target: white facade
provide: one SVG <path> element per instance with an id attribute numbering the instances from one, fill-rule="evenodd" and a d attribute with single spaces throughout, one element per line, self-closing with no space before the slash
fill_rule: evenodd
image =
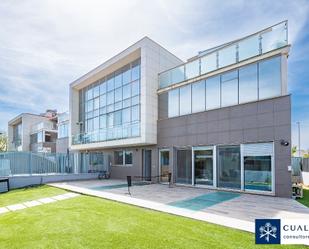
<path id="1" fill-rule="evenodd" d="M 158 84 L 158 73 L 169 68 L 183 63 L 181 60 L 150 39 L 145 37 L 125 50 L 96 68 L 70 84 L 70 129 L 71 138 L 80 132 L 79 121 L 79 90 L 84 88 L 105 76 L 119 69 L 129 63 L 140 58 L 140 136 L 130 138 L 91 143 L 77 144 L 72 144 L 72 139 L 70 139 L 70 148 L 73 150 L 86 150 L 128 146 L 149 145 L 153 145 L 157 143 L 157 130 L 158 108 L 158 98 L 157 94 Z"/>

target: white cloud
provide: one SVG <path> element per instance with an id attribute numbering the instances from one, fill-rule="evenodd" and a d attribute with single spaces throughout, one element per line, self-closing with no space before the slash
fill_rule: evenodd
<path id="1" fill-rule="evenodd" d="M 56 108 L 63 111 L 68 109 L 68 87 L 69 83 L 146 35 L 150 37 L 183 59 L 193 56 L 199 51 L 251 33 L 285 19 L 289 19 L 290 37 L 292 41 L 300 34 L 307 17 L 309 3 L 305 1 L 247 1 L 243 0 L 227 1 L 175 1 L 161 0 L 155 1 L 127 0 L 92 0 L 86 1 L 68 0 L 64 1 L 56 0 L 31 0 L 21 1 L 0 1 L 0 55 L 0 110 L 4 108 L 1 103 L 16 107 L 16 111 L 21 106 L 32 112 L 41 112 L 48 108 Z M 6 119 L 10 118 L 7 110 L 1 111 L 0 127 L 6 127 Z"/>

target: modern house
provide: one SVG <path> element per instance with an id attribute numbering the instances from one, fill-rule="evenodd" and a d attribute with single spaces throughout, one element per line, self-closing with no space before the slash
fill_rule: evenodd
<path id="1" fill-rule="evenodd" d="M 70 86 L 70 126 L 71 132 L 70 149 L 80 152 L 81 162 L 86 155 L 99 154 L 104 158 L 104 163 L 110 165 L 111 178 L 124 178 L 128 175 L 135 176 L 142 176 L 147 180 L 167 181 L 166 174 L 171 171 L 174 183 L 183 185 L 287 197 L 291 196 L 290 150 L 291 130 L 291 103 L 287 88 L 287 60 L 290 46 L 287 37 L 287 22 L 285 21 L 266 29 L 240 39 L 200 52 L 185 63 L 170 52 L 147 37 L 142 39 L 75 81 Z"/>
<path id="2" fill-rule="evenodd" d="M 56 144 L 56 152 L 59 153 L 67 153 L 68 148 L 69 144 L 69 113 L 67 112 L 63 112 L 65 113 L 58 113 L 57 118 L 57 122 L 58 134 Z"/>
<path id="3" fill-rule="evenodd" d="M 40 114 L 23 113 L 14 118 L 8 122 L 8 151 L 20 151 L 43 152 L 56 152 L 57 127 L 56 126 L 57 122 L 57 118 L 55 110 L 47 110 L 46 113 Z"/>

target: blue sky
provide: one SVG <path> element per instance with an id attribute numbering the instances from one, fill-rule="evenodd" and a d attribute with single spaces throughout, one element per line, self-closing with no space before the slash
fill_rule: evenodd
<path id="1" fill-rule="evenodd" d="M 0 5 L 0 130 L 6 130 L 8 120 L 22 112 L 30 112 L 39 113 L 49 108 L 64 111 L 68 110 L 68 89 L 69 83 L 146 35 L 154 40 L 184 60 L 193 56 L 200 51 L 249 34 L 286 19 L 289 21 L 289 41 L 292 45 L 288 63 L 289 77 L 289 90 L 292 95 L 293 116 L 292 121 L 293 144 L 297 144 L 296 121 L 301 121 L 302 148 L 309 149 L 309 32 L 309 1 L 303 0 L 292 1 L 244 0 L 222 1 L 199 0 L 185 1 L 178 0 L 142 1 L 137 0 L 123 1 L 90 0 L 86 1 L 70 0 L 63 1 L 57 0 L 1 0 Z"/>

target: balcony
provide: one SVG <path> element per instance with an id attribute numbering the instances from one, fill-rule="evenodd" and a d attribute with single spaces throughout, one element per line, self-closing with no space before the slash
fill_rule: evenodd
<path id="1" fill-rule="evenodd" d="M 140 123 L 133 123 L 133 124 L 118 126 L 111 128 L 105 129 L 101 129 L 96 131 L 84 133 L 77 134 L 72 136 L 72 145 L 86 144 L 98 142 L 102 142 L 114 140 L 124 139 L 136 137 L 140 136 Z"/>
<path id="2" fill-rule="evenodd" d="M 39 123 L 32 125 L 31 129 L 31 133 L 35 133 L 41 130 L 46 130 L 55 131 L 55 132 L 57 131 L 56 126 L 54 123 L 50 122 L 39 122 Z"/>
<path id="3" fill-rule="evenodd" d="M 232 65 L 251 58 L 257 56 L 261 55 L 288 45 L 288 24 L 286 20 L 280 23 L 254 34 L 238 40 L 201 52 L 198 56 L 198 58 L 159 74 L 159 87 L 160 89 L 188 80 L 224 67 Z"/>

